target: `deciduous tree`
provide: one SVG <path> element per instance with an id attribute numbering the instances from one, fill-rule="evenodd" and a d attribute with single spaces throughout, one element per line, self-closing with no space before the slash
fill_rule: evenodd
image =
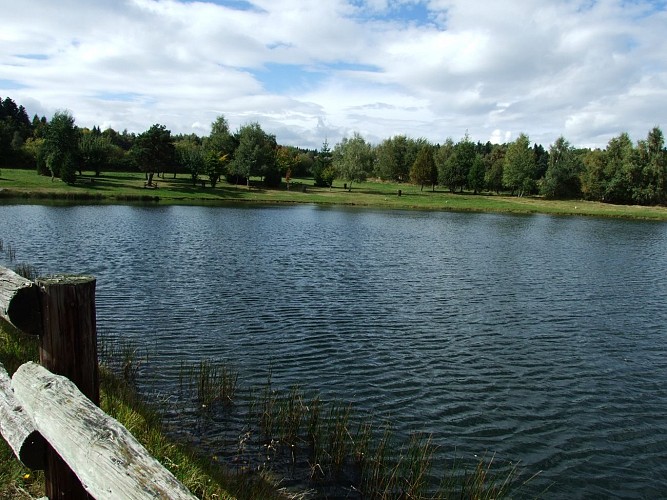
<path id="1" fill-rule="evenodd" d="M 333 165 L 339 177 L 348 183 L 348 191 L 351 191 L 353 182 L 363 182 L 372 170 L 374 158 L 373 152 L 371 147 L 358 132 L 355 132 L 352 138 L 343 138 L 341 142 L 336 145 L 333 152 Z"/>
<path id="2" fill-rule="evenodd" d="M 264 132 L 258 123 L 254 122 L 242 126 L 237 133 L 238 143 L 234 158 L 229 167 L 230 173 L 245 179 L 249 188 L 251 176 L 261 176 L 266 184 L 273 187 L 280 183 L 281 175 L 276 163 L 276 154 L 277 144 L 274 136 Z"/>
<path id="3" fill-rule="evenodd" d="M 470 170 L 467 177 L 467 184 L 469 188 L 473 190 L 474 194 L 477 194 L 483 190 L 485 186 L 485 175 L 486 173 L 484 160 L 481 154 L 476 153 Z"/>
<path id="4" fill-rule="evenodd" d="M 176 159 L 181 168 L 189 174 L 193 185 L 196 186 L 199 176 L 203 174 L 205 170 L 204 153 L 203 146 L 197 141 L 192 138 L 186 138 L 175 143 Z"/>
<path id="5" fill-rule="evenodd" d="M 606 182 L 602 201 L 623 204 L 632 203 L 633 199 L 633 186 L 641 176 L 640 170 L 637 167 L 634 156 L 634 148 L 631 140 L 628 134 L 624 132 L 617 137 L 612 138 L 609 142 L 606 151 L 605 158 L 606 162 L 605 166 L 604 175 Z"/>
<path id="6" fill-rule="evenodd" d="M 637 150 L 638 161 L 642 170 L 642 177 L 641 186 L 636 193 L 635 202 L 643 204 L 655 204 L 667 202 L 667 152 L 664 147 L 664 137 L 660 128 L 656 126 L 649 132 L 646 140 L 638 141 Z"/>
<path id="7" fill-rule="evenodd" d="M 410 170 L 410 178 L 413 183 L 421 186 L 419 191 L 423 191 L 424 184 L 430 184 L 433 188 L 437 182 L 437 169 L 435 165 L 432 148 L 429 146 L 423 146 L 419 152 Z"/>
<path id="8" fill-rule="evenodd" d="M 443 144 L 437 150 L 434 158 L 438 172 L 438 183 L 442 186 L 449 186 L 450 174 L 449 170 L 450 166 L 450 159 L 454 153 L 455 144 L 451 138 L 447 138 Z"/>
<path id="9" fill-rule="evenodd" d="M 581 185 L 580 176 L 582 169 L 582 165 L 580 160 L 574 149 L 565 138 L 561 136 L 556 141 L 549 149 L 548 162 L 548 166 L 541 187 L 541 191 L 544 196 L 552 199 L 577 198 L 581 196 Z"/>
<path id="10" fill-rule="evenodd" d="M 146 131 L 140 134 L 136 139 L 132 148 L 132 154 L 137 164 L 142 171 L 146 173 L 146 177 L 148 185 L 153 185 L 153 177 L 156 172 L 164 172 L 168 166 L 172 164 L 175 160 L 175 148 L 171 136 L 171 131 L 161 124 L 155 124 Z"/>
<path id="11" fill-rule="evenodd" d="M 535 158 L 534 153 L 530 146 L 529 137 L 522 132 L 519 137 L 508 146 L 504 161 L 503 176 L 503 184 L 514 193 L 521 196 L 532 189 L 535 178 Z"/>
<path id="12" fill-rule="evenodd" d="M 494 145 L 489 155 L 484 158 L 485 166 L 485 183 L 487 188 L 498 193 L 503 189 L 503 179 L 504 161 L 506 149 L 505 145 Z"/>
<path id="13" fill-rule="evenodd" d="M 109 138 L 89 131 L 84 131 L 81 135 L 79 146 L 81 162 L 80 166 L 85 169 L 94 171 L 96 176 L 100 176 L 101 172 L 109 166 L 113 152 L 113 146 Z"/>
<path id="14" fill-rule="evenodd" d="M 458 189 L 462 192 L 467 182 L 468 174 L 474 162 L 476 154 L 475 145 L 470 139 L 468 134 L 466 133 L 463 139 L 454 146 L 452 153 L 445 162 L 440 172 L 441 174 L 439 180 L 453 192 Z"/>
<path id="15" fill-rule="evenodd" d="M 59 177 L 65 182 L 72 185 L 76 179 L 76 169 L 78 158 L 78 144 L 79 134 L 74 122 L 73 116 L 68 111 L 57 111 L 48 126 L 43 146 L 43 152 L 45 160 L 45 164 L 51 173 L 52 178 Z"/>

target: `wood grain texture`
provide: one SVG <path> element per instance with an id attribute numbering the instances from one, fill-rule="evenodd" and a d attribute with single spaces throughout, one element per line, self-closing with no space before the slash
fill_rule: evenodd
<path id="1" fill-rule="evenodd" d="M 0 266 L 0 317 L 14 326 L 22 332 L 33 335 L 39 335 L 42 329 L 40 311 L 38 289 L 35 283 L 21 276 L 6 268 Z"/>
<path id="2" fill-rule="evenodd" d="M 92 402 L 99 406 L 99 390 L 97 352 L 95 298 L 96 279 L 89 276 L 56 275 L 38 279 L 42 322 L 39 351 L 41 365 L 51 372 L 68 378 Z M 58 454 L 49 446 L 46 453 L 45 491 L 49 498 L 65 498 L 75 500 L 85 500 L 89 497 L 80 481 Z"/>
<path id="3" fill-rule="evenodd" d="M 61 376 L 55 375 L 35 363 L 26 363 L 19 368 L 12 379 L 12 387 L 17 397 L 33 418 L 36 428 L 77 476 L 86 491 L 96 499 L 153 499 L 157 498 L 172 499 L 191 499 L 196 498 L 167 470 L 119 423 L 101 410 L 81 393 L 72 382 Z"/>
<path id="4" fill-rule="evenodd" d="M 11 448 L 18 459 L 27 467 L 34 470 L 40 470 L 44 469 L 46 444 L 43 438 L 36 429 L 32 420 L 16 397 L 11 387 L 11 379 L 4 368 L 0 363 L 0 433 Z"/>

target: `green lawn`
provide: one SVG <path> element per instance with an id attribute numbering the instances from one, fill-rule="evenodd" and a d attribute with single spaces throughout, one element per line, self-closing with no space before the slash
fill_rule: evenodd
<path id="1" fill-rule="evenodd" d="M 244 202 L 249 203 L 308 203 L 393 209 L 413 209 L 513 213 L 534 213 L 620 217 L 660 220 L 667 220 L 667 207 L 650 207 L 615 205 L 578 200 L 562 201 L 552 201 L 537 197 L 515 197 L 491 194 L 475 195 L 470 193 L 456 194 L 440 189 L 433 192 L 428 187 L 421 191 L 417 185 L 371 181 L 354 184 L 351 192 L 343 189 L 343 181 L 336 181 L 332 189 L 314 187 L 312 179 L 293 179 L 289 191 L 284 183 L 277 189 L 265 189 L 257 178 L 249 190 L 245 185 L 232 185 L 222 181 L 215 188 L 192 185 L 190 178 L 182 174 L 174 178 L 171 173 L 162 178 L 155 178 L 158 187 L 154 189 L 144 188 L 144 174 L 131 172 L 110 172 L 96 178 L 89 173 L 79 176 L 75 185 L 70 186 L 57 179 L 38 175 L 32 170 L 2 169 L 0 173 L 0 197 L 7 199 L 29 200 L 50 199 L 72 201 L 94 201 L 114 203 L 153 201 L 163 204 L 199 204 Z"/>

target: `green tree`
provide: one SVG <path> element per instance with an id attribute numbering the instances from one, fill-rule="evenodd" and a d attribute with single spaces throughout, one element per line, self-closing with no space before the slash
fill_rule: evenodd
<path id="1" fill-rule="evenodd" d="M 18 106 L 10 97 L 4 99 L 0 99 L 0 166 L 15 167 L 20 167 L 27 166 L 31 159 L 23 150 L 23 146 L 27 139 L 31 137 L 32 133 L 32 124 L 23 106 Z"/>
<path id="2" fill-rule="evenodd" d="M 437 170 L 434 159 L 432 148 L 428 146 L 423 146 L 419 152 L 410 170 L 410 176 L 411 182 L 421 186 L 419 191 L 423 191 L 424 184 L 430 184 L 433 188 L 437 182 Z"/>
<path id="3" fill-rule="evenodd" d="M 78 160 L 78 152 L 79 132 L 75 125 L 73 116 L 68 111 L 57 111 L 48 126 L 43 146 L 43 152 L 46 165 L 51 174 L 52 178 L 59 177 L 65 182 L 72 185 L 76 180 L 76 168 Z"/>
<path id="4" fill-rule="evenodd" d="M 81 161 L 80 167 L 89 170 L 94 171 L 96 176 L 100 176 L 101 172 L 109 166 L 113 153 L 113 146 L 109 138 L 89 131 L 84 131 L 81 135 L 79 143 L 79 149 Z"/>
<path id="5" fill-rule="evenodd" d="M 508 146 L 504 161 L 503 176 L 503 184 L 512 191 L 512 194 L 516 193 L 521 196 L 533 189 L 536 168 L 534 153 L 530 146 L 529 137 L 522 132 L 519 137 Z"/>
<path id="6" fill-rule="evenodd" d="M 204 148 L 208 151 L 212 152 L 219 157 L 226 156 L 231 157 L 236 147 L 236 142 L 231 132 L 230 132 L 228 123 L 224 115 L 219 115 L 211 125 L 211 131 L 208 137 L 205 138 L 203 142 Z"/>
<path id="7" fill-rule="evenodd" d="M 549 164 L 549 152 L 545 150 L 543 146 L 535 143 L 533 146 L 533 151 L 535 162 L 535 170 L 534 179 L 542 179 L 546 174 Z"/>
<path id="8" fill-rule="evenodd" d="M 331 188 L 336 174 L 332 162 L 332 153 L 327 140 L 325 138 L 322 147 L 316 156 L 313 164 L 312 173 L 315 185 L 321 187 L 327 187 Z"/>
<path id="9" fill-rule="evenodd" d="M 484 158 L 485 166 L 485 183 L 488 190 L 495 191 L 498 195 L 503 188 L 503 177 L 504 163 L 506 148 L 504 145 L 495 145 L 489 154 Z"/>
<path id="10" fill-rule="evenodd" d="M 49 175 L 50 173 L 46 164 L 44 156 L 45 151 L 44 146 L 45 138 L 29 138 L 24 144 L 22 148 L 23 152 L 30 164 L 36 167 L 39 175 Z"/>
<path id="11" fill-rule="evenodd" d="M 215 188 L 219 180 L 224 174 L 226 170 L 226 165 L 228 161 L 228 156 L 227 154 L 220 156 L 212 151 L 204 151 L 203 157 L 204 163 L 204 170 L 209 179 L 212 187 Z"/>
<path id="12" fill-rule="evenodd" d="M 577 198 L 581 196 L 581 184 L 580 177 L 582 170 L 582 166 L 581 161 L 574 149 L 565 138 L 561 136 L 555 142 L 549 149 L 548 164 L 541 187 L 541 193 L 547 198 L 556 199 L 573 198 Z"/>
<path id="13" fill-rule="evenodd" d="M 443 186 L 450 186 L 450 159 L 454 153 L 455 144 L 451 138 L 447 138 L 443 144 L 438 149 L 435 154 L 435 161 L 438 172 L 438 183 Z"/>
<path id="14" fill-rule="evenodd" d="M 311 173 L 315 160 L 315 151 L 309 150 L 301 150 L 298 155 L 297 162 L 294 168 L 293 175 L 296 177 L 308 177 Z"/>
<path id="15" fill-rule="evenodd" d="M 263 178 L 265 184 L 272 186 L 280 185 L 281 175 L 276 162 L 276 154 L 277 144 L 274 136 L 264 132 L 258 123 L 254 122 L 243 126 L 237 131 L 238 144 L 233 159 L 229 167 L 230 173 L 246 180 L 247 186 L 250 187 L 250 176 L 259 176 Z"/>
<path id="16" fill-rule="evenodd" d="M 445 163 L 444 168 L 443 175 L 440 181 L 453 192 L 458 189 L 462 192 L 466 184 L 469 173 L 473 165 L 476 156 L 475 145 L 470 139 L 468 134 L 466 133 L 463 139 L 453 147 L 453 152 Z"/>
<path id="17" fill-rule="evenodd" d="M 175 160 L 175 149 L 171 135 L 171 131 L 161 124 L 155 124 L 146 131 L 138 135 L 132 147 L 132 155 L 140 170 L 146 174 L 146 178 L 148 185 L 153 185 L 153 178 L 155 173 L 164 172 Z"/>
<path id="18" fill-rule="evenodd" d="M 375 156 L 376 160 L 375 165 L 375 175 L 384 180 L 390 180 L 398 182 L 403 182 L 409 179 L 411 169 L 419 153 L 423 147 L 429 145 L 425 139 L 420 139 L 416 140 L 402 135 L 398 135 L 388 139 L 386 139 L 374 148 Z"/>
<path id="19" fill-rule="evenodd" d="M 290 146 L 278 146 L 276 152 L 276 164 L 281 174 L 281 176 L 285 178 L 287 185 L 288 190 L 289 188 L 289 183 L 297 168 L 299 163 L 299 152 L 297 148 Z"/>
<path id="20" fill-rule="evenodd" d="M 581 181 L 581 188 L 583 197 L 588 200 L 601 201 L 604 199 L 607 181 L 606 174 L 606 151 L 598 149 L 588 151 L 582 156 L 583 170 L 580 177 Z"/>
<path id="21" fill-rule="evenodd" d="M 352 139 L 345 137 L 335 147 L 333 153 L 333 165 L 335 170 L 339 177 L 348 183 L 348 191 L 351 191 L 353 182 L 361 182 L 365 181 L 368 175 L 373 170 L 374 156 L 373 151 L 371 147 L 358 132 L 354 132 Z"/>
<path id="22" fill-rule="evenodd" d="M 637 147 L 637 152 L 638 162 L 642 170 L 642 184 L 640 188 L 638 187 L 635 198 L 638 203 L 645 204 L 652 204 L 665 203 L 667 200 L 667 152 L 664 147 L 664 137 L 660 128 L 656 126 L 649 132 L 646 140 L 639 141 Z"/>
<path id="23" fill-rule="evenodd" d="M 193 138 L 186 138 L 175 143 L 175 147 L 176 159 L 179 165 L 185 172 L 189 173 L 193 186 L 196 186 L 200 176 L 204 173 L 205 169 L 204 152 L 204 148 L 198 141 Z"/>
<path id="24" fill-rule="evenodd" d="M 473 162 L 467 177 L 467 184 L 469 188 L 473 190 L 474 194 L 477 194 L 485 188 L 485 176 L 486 172 L 484 160 L 481 154 L 476 153 Z"/>
<path id="25" fill-rule="evenodd" d="M 609 142 L 606 151 L 605 157 L 606 163 L 604 173 L 604 177 L 606 181 L 603 197 L 601 201 L 612 203 L 627 204 L 633 202 L 633 188 L 638 185 L 640 181 L 641 173 L 635 162 L 634 149 L 632 142 L 627 133 L 623 133 L 616 137 L 612 138 Z"/>

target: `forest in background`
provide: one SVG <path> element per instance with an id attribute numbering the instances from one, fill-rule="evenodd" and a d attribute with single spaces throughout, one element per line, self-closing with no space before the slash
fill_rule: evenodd
<path id="1" fill-rule="evenodd" d="M 604 149 L 575 148 L 562 136 L 547 148 L 531 143 L 528 135 L 523 133 L 513 142 L 501 144 L 475 142 L 466 134 L 456 142 L 448 137 L 441 145 L 399 134 L 372 145 L 358 133 L 343 139 L 332 148 L 325 139 L 319 151 L 278 144 L 274 135 L 267 133 L 255 122 L 245 124 L 233 133 L 223 115 L 217 117 L 208 136 L 201 137 L 195 134 L 173 134 L 164 125 L 156 124 L 139 134 L 107 129 L 78 127 L 70 111 L 58 111 L 49 119 L 35 115 L 31 120 L 24 107 L 7 97 L 0 100 L 0 168 L 25 168 L 74 184 L 83 171 L 91 171 L 98 175 L 106 171 L 143 171 L 148 185 L 152 185 L 154 175 L 189 175 L 194 185 L 205 180 L 213 187 L 222 179 L 234 184 L 249 183 L 251 177 L 260 177 L 267 186 L 274 187 L 293 178 L 312 177 L 317 186 L 331 186 L 335 180 L 343 181 L 348 189 L 368 178 L 416 184 L 422 188 L 440 186 L 453 192 L 503 192 L 518 196 L 539 195 L 552 199 L 583 199 L 617 204 L 662 205 L 667 204 L 667 152 L 662 131 L 658 125 L 649 130 L 647 137 L 634 143 L 626 132 L 612 138 Z"/>

